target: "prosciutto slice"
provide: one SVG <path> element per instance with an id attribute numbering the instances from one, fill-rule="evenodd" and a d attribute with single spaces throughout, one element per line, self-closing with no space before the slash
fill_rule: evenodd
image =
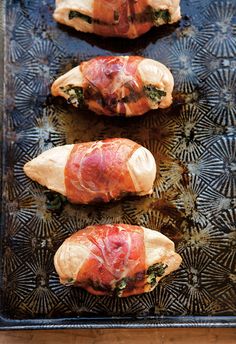
<path id="1" fill-rule="evenodd" d="M 129 38 L 133 39 L 141 35 L 150 30 L 151 27 L 166 24 L 171 24 L 177 22 L 180 18 L 180 0 L 96 0 L 56 0 L 56 8 L 54 14 L 54 19 L 60 23 L 70 26 L 79 31 L 94 33 L 102 36 L 121 37 Z"/>
<path id="2" fill-rule="evenodd" d="M 161 278 L 175 270 L 180 266 L 182 260 L 180 256 L 175 252 L 174 243 L 166 237 L 158 232 L 143 227 L 121 224 L 90 226 L 77 232 L 64 241 L 56 253 L 54 258 L 54 262 L 56 270 L 59 275 L 61 283 L 67 285 L 75 285 L 83 288 L 95 295 L 110 295 L 115 294 L 116 296 L 123 297 L 149 292 L 154 289 Z"/>
<path id="3" fill-rule="evenodd" d="M 137 56 L 111 56 L 109 57 L 99 57 L 82 63 L 56 80 L 53 84 L 51 89 L 53 96 L 61 96 L 67 99 L 67 101 L 77 107 L 86 106 L 91 110 L 98 114 L 108 115 L 109 116 L 119 114 L 125 116 L 141 115 L 152 109 L 165 108 L 171 105 L 172 101 L 172 94 L 174 83 L 173 76 L 167 67 L 156 61 Z"/>
<path id="4" fill-rule="evenodd" d="M 59 192 L 68 198 L 69 202 L 76 203 L 85 204 L 97 202 L 108 202 L 115 199 L 119 199 L 125 195 L 130 194 L 143 195 L 151 193 L 156 173 L 156 166 L 154 158 L 149 150 L 130 140 L 118 138 L 100 141 L 90 142 L 71 145 L 67 145 L 53 148 L 41 154 L 31 161 L 25 164 L 24 169 L 25 173 L 32 179 L 52 190 Z"/>
<path id="5" fill-rule="evenodd" d="M 93 28 L 94 33 L 104 36 L 116 36 L 134 38 L 139 36 L 148 31 L 153 25 L 151 18 L 145 18 L 145 11 L 148 6 L 146 1 L 135 1 L 113 0 L 106 0 L 102 1 L 95 1 L 94 4 L 93 18 L 102 18 L 103 22 L 108 25 L 101 25 L 99 21 L 94 21 Z M 136 14 L 139 14 L 140 22 L 137 19 Z M 143 12 L 143 18 L 140 16 Z"/>

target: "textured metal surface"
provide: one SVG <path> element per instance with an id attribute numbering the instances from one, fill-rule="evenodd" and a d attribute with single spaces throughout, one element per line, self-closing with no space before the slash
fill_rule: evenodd
<path id="1" fill-rule="evenodd" d="M 158 28 L 133 41 L 118 39 L 105 39 L 92 35 L 80 33 L 57 24 L 52 19 L 54 0 L 15 1 L 11 0 L 5 6 L 5 83 L 3 129 L 3 164 L 2 169 L 3 193 L 2 245 L 1 308 L 2 326 L 6 328 L 38 327 L 99 327 L 196 326 L 234 326 L 233 316 L 236 312 L 236 109 L 236 1 L 182 0 L 181 4 L 183 19 L 178 25 Z M 164 279 L 152 293 L 124 299 L 105 297 L 95 297 L 80 289 L 60 285 L 53 266 L 53 255 L 63 240 L 73 232 L 90 224 L 121 222 L 142 225 L 158 230 L 175 241 L 177 249 L 184 261 L 180 269 Z M 151 150 L 156 159 L 158 170 L 154 193 L 150 197 L 130 198 L 108 205 L 92 206 L 73 206 L 27 178 L 22 171 L 23 164 L 45 150 L 58 145 L 119 136 L 133 139 Z M 107 118 L 68 107 L 62 99 L 53 99 L 50 95 L 50 84 L 58 76 L 84 60 L 96 55 L 135 54 L 156 59 L 164 63 L 172 70 L 175 80 L 175 100 L 171 109 L 154 111 L 138 118 Z"/>

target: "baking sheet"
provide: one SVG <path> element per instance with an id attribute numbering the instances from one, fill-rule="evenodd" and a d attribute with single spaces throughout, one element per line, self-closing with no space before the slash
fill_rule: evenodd
<path id="1" fill-rule="evenodd" d="M 2 2 L 5 46 L 4 55 L 4 81 L 2 132 L 2 161 L 1 286 L 1 328 L 107 327 L 216 326 L 235 326 L 236 300 L 236 211 L 235 203 L 236 187 L 236 94 L 236 18 L 235 1 L 180 1 L 183 18 L 179 24 L 155 28 L 137 40 L 109 39 L 77 32 L 53 21 L 54 0 L 15 1 Z M 53 255 L 63 240 L 76 230 L 95 223 L 114 223 L 119 222 L 142 225 L 158 230 L 172 239 L 184 261 L 179 270 L 166 277 L 152 293 L 122 299 L 109 297 L 95 297 L 79 288 L 65 287 L 60 284 L 53 266 Z M 108 137 L 126 137 L 136 141 L 151 150 L 156 159 L 158 170 L 154 193 L 150 196 L 139 198 L 132 197 L 106 205 L 92 206 L 72 206 L 58 195 L 49 191 L 28 179 L 24 174 L 22 168 L 25 162 L 33 158 L 43 151 L 58 145 L 100 139 Z M 140 55 L 158 60 L 170 67 L 175 79 L 174 102 L 170 109 L 153 111 L 141 117 L 127 119 L 123 118 L 108 118 L 68 107 L 63 99 L 53 99 L 50 94 L 50 85 L 54 79 L 82 61 L 100 55 L 122 55 Z"/>

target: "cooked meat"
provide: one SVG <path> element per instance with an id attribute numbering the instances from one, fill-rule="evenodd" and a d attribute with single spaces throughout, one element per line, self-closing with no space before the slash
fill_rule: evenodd
<path id="1" fill-rule="evenodd" d="M 54 19 L 60 23 L 70 26 L 79 31 L 93 33 L 104 36 L 115 36 L 129 38 L 135 38 L 150 30 L 151 27 L 166 24 L 171 24 L 176 22 L 181 18 L 180 11 L 180 0 L 141 0 L 137 1 L 133 0 L 56 0 L 56 8 L 54 14 Z"/>
<path id="2" fill-rule="evenodd" d="M 50 189 L 60 193 L 67 197 L 72 203 L 79 203 L 84 204 L 96 202 L 108 202 L 111 200 L 118 199 L 127 194 L 144 195 L 151 193 L 156 174 L 156 167 L 155 160 L 150 151 L 138 144 L 130 140 L 121 138 L 119 139 L 108 139 L 101 141 L 83 143 L 56 147 L 44 152 L 34 159 L 25 164 L 24 169 L 27 176 Z"/>
<path id="3" fill-rule="evenodd" d="M 156 231 L 143 227 L 121 224 L 90 226 L 77 232 L 65 240 L 56 253 L 54 259 L 55 267 L 62 284 L 80 286 L 95 295 L 108 295 L 114 294 L 120 297 L 125 297 L 152 291 L 156 286 L 160 279 L 169 274 L 180 267 L 182 259 L 175 251 L 174 243 L 164 235 Z"/>
<path id="4" fill-rule="evenodd" d="M 98 114 L 111 115 L 119 114 L 125 116 L 141 115 L 152 109 L 165 108 L 171 105 L 172 101 L 172 94 L 174 83 L 173 76 L 167 67 L 157 61 L 137 56 L 113 56 L 111 57 L 99 57 L 83 63 L 60 77 L 53 83 L 51 90 L 54 96 L 61 96 L 67 99 L 67 101 L 77 107 L 82 106 L 86 106 L 91 110 Z"/>

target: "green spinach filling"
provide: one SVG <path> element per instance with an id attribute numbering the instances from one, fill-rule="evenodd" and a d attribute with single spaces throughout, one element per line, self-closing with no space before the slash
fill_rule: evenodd
<path id="1" fill-rule="evenodd" d="M 76 280 L 73 278 L 68 278 L 65 284 L 68 286 L 73 285 L 75 284 Z"/>
<path id="2" fill-rule="evenodd" d="M 94 94 L 89 85 L 83 92 L 83 87 L 74 86 L 70 84 L 59 88 L 70 97 L 67 100 L 68 103 L 73 105 L 77 107 L 81 107 L 85 105 L 85 99 L 94 99 L 98 101 L 104 107 L 116 107 L 119 102 L 126 103 L 133 102 L 137 102 L 143 94 L 140 94 L 131 89 L 130 90 L 130 95 L 126 96 L 121 99 L 117 99 L 115 98 L 111 100 L 107 99 L 103 99 L 102 95 L 96 91 Z M 157 87 L 150 84 L 143 87 L 143 92 L 145 96 L 149 98 L 152 102 L 157 103 L 161 102 L 162 97 L 166 96 L 166 92 L 157 88 Z"/>
<path id="3" fill-rule="evenodd" d="M 121 279 L 121 280 L 117 282 L 114 290 L 114 294 L 117 296 L 121 296 L 124 290 L 129 291 L 133 290 L 135 287 L 135 282 L 140 280 L 141 279 L 137 277 L 137 273 L 133 278 L 131 277 L 125 277 Z M 144 279 L 144 275 L 145 277 L 144 273 L 142 279 Z"/>
<path id="4" fill-rule="evenodd" d="M 155 26 L 157 26 L 163 23 L 167 24 L 168 23 L 171 21 L 171 16 L 168 10 L 164 10 L 154 11 L 153 9 L 152 14 L 152 22 L 153 22 Z"/>
<path id="5" fill-rule="evenodd" d="M 162 25 L 161 24 L 170 22 L 171 18 L 170 14 L 168 10 L 155 10 L 149 6 L 148 6 L 144 12 L 135 14 L 128 17 L 129 21 L 135 23 L 133 22 L 143 23 L 150 22 L 154 22 L 152 23 L 156 26 Z"/>
<path id="6" fill-rule="evenodd" d="M 148 268 L 147 273 L 148 277 L 147 278 L 147 282 L 153 286 L 156 284 L 156 278 L 159 277 L 163 276 L 163 273 L 164 275 L 166 269 L 168 266 L 161 263 L 156 263 Z"/>
<path id="7" fill-rule="evenodd" d="M 134 14 L 128 17 L 128 20 L 133 23 L 135 22 L 140 23 L 153 22 L 155 26 L 158 26 L 164 23 L 169 23 L 171 20 L 171 16 L 168 10 L 159 10 L 157 11 L 152 8 L 149 5 L 144 12 L 140 13 Z M 90 24 L 94 23 L 102 25 L 115 25 L 119 23 L 120 14 L 116 9 L 114 12 L 114 22 L 110 24 L 107 23 L 91 17 L 80 12 L 73 10 L 71 10 L 68 16 L 69 20 L 76 19 L 74 18 L 79 18 Z"/>
<path id="8" fill-rule="evenodd" d="M 166 92 L 157 88 L 156 86 L 150 85 L 145 85 L 143 89 L 145 94 L 151 101 L 156 102 L 154 103 L 160 102 L 162 97 L 166 96 Z"/>
<path id="9" fill-rule="evenodd" d="M 129 291 L 135 288 L 135 282 L 144 281 L 145 281 L 145 275 L 147 283 L 151 285 L 152 287 L 156 285 L 156 278 L 164 275 L 165 271 L 168 266 L 161 263 L 156 263 L 148 268 L 147 271 L 140 272 L 136 274 L 133 278 L 129 277 L 122 278 L 121 280 L 117 282 L 114 291 L 115 295 L 120 296 L 121 296 L 124 290 Z"/>
<path id="10" fill-rule="evenodd" d="M 138 282 L 143 281 L 145 284 L 145 279 L 146 277 L 146 282 L 152 286 L 153 288 L 156 284 L 156 278 L 164 275 L 165 271 L 168 266 L 163 264 L 164 263 L 156 263 L 148 268 L 145 272 L 145 270 L 141 272 L 136 273 L 134 277 L 125 277 L 116 283 L 114 290 L 114 294 L 117 296 L 121 296 L 124 290 L 128 291 L 132 291 L 135 287 L 135 283 Z M 111 286 L 102 284 L 97 281 L 93 281 L 89 280 L 87 284 L 92 286 L 94 290 L 106 292 L 110 292 L 112 291 Z M 76 280 L 72 278 L 68 278 L 66 282 L 67 285 L 72 285 L 76 283 Z"/>
<path id="11" fill-rule="evenodd" d="M 72 10 L 72 11 L 69 12 L 69 20 L 71 20 L 75 18 L 79 18 L 90 24 L 94 21 L 93 20 L 91 17 L 81 13 L 77 11 Z"/>
<path id="12" fill-rule="evenodd" d="M 74 18 L 79 18 L 90 24 L 94 23 L 102 25 L 110 25 L 105 22 L 98 20 L 100 19 L 95 19 L 87 15 L 83 14 L 80 12 L 72 10 L 72 11 L 69 12 L 69 20 L 76 19 Z M 118 17 L 119 20 L 119 15 L 117 11 Z M 114 15 L 114 20 L 115 18 L 115 13 Z"/>
<path id="13" fill-rule="evenodd" d="M 120 295 L 122 292 L 127 286 L 127 284 L 128 278 L 124 278 L 120 280 L 116 285 L 115 290 L 114 289 L 115 294 Z"/>
<path id="14" fill-rule="evenodd" d="M 60 87 L 60 88 L 65 94 L 69 95 L 69 98 L 67 100 L 68 103 L 73 105 L 77 107 L 83 106 L 84 104 L 84 99 L 83 88 L 81 87 L 70 85 L 68 85 L 64 87 Z"/>

